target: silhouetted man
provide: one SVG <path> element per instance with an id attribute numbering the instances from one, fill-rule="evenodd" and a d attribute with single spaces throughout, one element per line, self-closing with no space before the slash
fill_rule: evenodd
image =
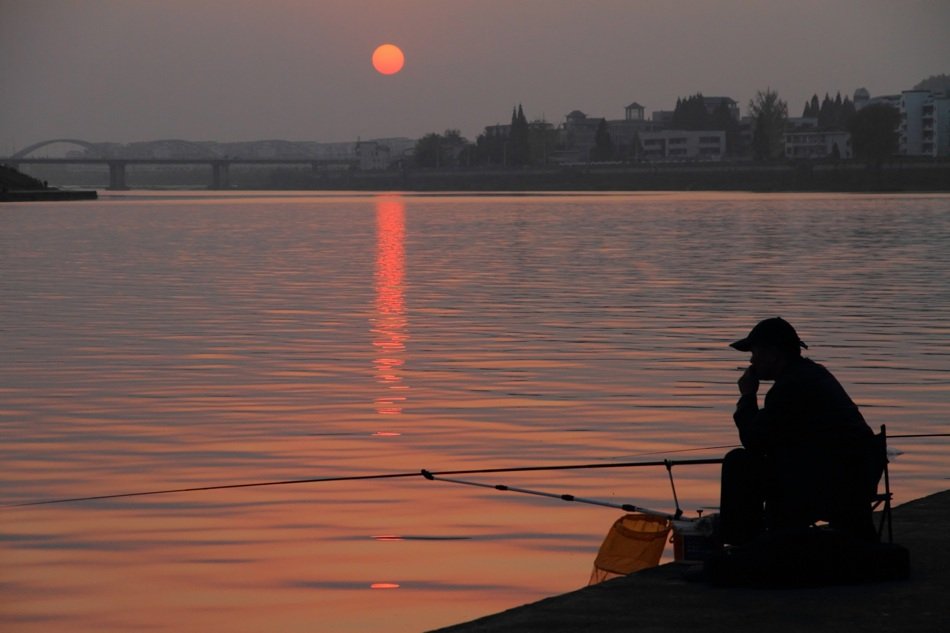
<path id="1" fill-rule="evenodd" d="M 758 322 L 747 337 L 731 344 L 735 349 L 751 353 L 751 363 L 737 383 L 741 394 L 733 417 L 743 446 L 727 454 L 723 467 L 720 517 L 723 542 L 730 544 L 746 543 L 764 532 L 805 529 L 817 521 L 828 521 L 832 527 L 861 538 L 875 538 L 869 501 L 877 482 L 870 482 L 868 464 L 873 434 L 855 404 L 829 370 L 801 355 L 801 349 L 807 347 L 790 324 L 779 317 Z M 760 380 L 775 381 L 760 407 L 758 401 Z"/>

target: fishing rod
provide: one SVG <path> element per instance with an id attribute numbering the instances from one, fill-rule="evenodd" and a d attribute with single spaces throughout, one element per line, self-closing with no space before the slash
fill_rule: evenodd
<path id="1" fill-rule="evenodd" d="M 422 476 L 431 481 L 441 481 L 451 483 L 492 489 L 502 491 L 508 491 L 562 500 L 569 502 L 574 502 L 613 508 L 670 519 L 678 519 L 682 515 L 679 510 L 675 515 L 630 504 L 619 504 L 592 499 L 584 498 L 569 494 L 558 494 L 522 488 L 501 484 L 495 485 L 438 476 L 439 475 L 423 469 L 421 472 Z"/>
<path id="2" fill-rule="evenodd" d="M 0 509 L 126 498 L 172 494 L 245 488 L 319 483 L 419 477 L 422 473 L 418 471 L 409 472 L 301 479 L 214 485 L 90 496 L 34 501 L 0 505 Z M 498 473 L 569 470 L 684 465 L 719 464 L 723 462 L 721 458 L 703 459 L 671 460 L 640 462 L 581 464 L 520 467 L 508 467 L 485 469 L 475 469 L 440 471 L 433 474 L 444 475 L 485 474 Z"/>
<path id="3" fill-rule="evenodd" d="M 304 484 L 418 477 L 421 473 L 417 471 L 409 472 L 286 480 L 213 485 L 78 497 L 42 500 L 0 505 L 0 509 L 104 500 L 161 495 L 246 488 Z M 569 470 L 663 466 L 669 468 L 678 465 L 722 464 L 723 458 L 704 459 L 666 460 L 657 461 L 580 464 L 457 470 L 432 472 L 436 475 L 454 475 Z M 950 433 L 936 433 L 934 434 L 903 434 L 889 435 L 887 439 L 936 437 L 950 437 Z M 734 448 L 739 445 L 725 445 L 721 446 L 697 448 L 660 452 L 666 454 L 724 448 Z M 647 455 L 656 453 L 643 453 Z"/>

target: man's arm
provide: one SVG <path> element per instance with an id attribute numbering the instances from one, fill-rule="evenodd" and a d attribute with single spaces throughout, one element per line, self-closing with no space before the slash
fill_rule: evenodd
<path id="1" fill-rule="evenodd" d="M 760 383 L 751 366 L 745 371 L 738 381 L 740 396 L 733 418 L 739 433 L 741 443 L 747 449 L 757 451 L 763 451 L 765 447 L 765 436 L 763 424 L 756 423 L 760 413 L 757 398 L 757 394 Z"/>

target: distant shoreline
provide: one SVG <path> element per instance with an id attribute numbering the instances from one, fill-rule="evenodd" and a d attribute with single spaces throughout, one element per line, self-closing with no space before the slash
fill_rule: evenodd
<path id="1" fill-rule="evenodd" d="M 44 189 L 40 190 L 27 190 L 5 191 L 0 192 L 0 202 L 19 202 L 94 200 L 98 198 L 98 193 L 94 190 L 71 190 L 49 189 Z"/>
<path id="2" fill-rule="evenodd" d="M 259 187 L 266 189 L 359 190 L 446 191 L 701 191 L 800 192 L 950 192 L 950 161 L 903 161 L 872 168 L 858 162 L 781 164 L 769 165 L 741 163 L 665 164 L 592 164 L 549 168 L 503 169 L 409 169 L 398 172 L 349 172 L 314 174 L 284 172 L 274 173 L 272 186 Z"/>
<path id="3" fill-rule="evenodd" d="M 282 168 L 249 170 L 235 168 L 230 171 L 230 184 L 221 191 L 308 191 L 504 192 L 625 191 L 715 191 L 851 193 L 923 193 L 950 192 L 950 160 L 924 160 L 908 159 L 888 162 L 880 166 L 870 166 L 857 161 L 760 164 L 745 162 L 675 163 L 595 163 L 545 167 L 505 168 L 468 168 L 458 167 L 438 169 L 409 168 L 382 171 L 334 170 L 318 171 Z M 131 189 L 179 190 L 212 190 L 210 172 L 170 169 L 162 172 L 128 172 L 127 183 Z M 17 190 L 0 194 L 0 200 L 60 200 L 93 199 L 96 193 L 73 190 L 52 190 L 32 191 Z M 106 189 L 108 184 L 88 175 L 77 182 L 60 172 L 42 176 L 61 185 Z"/>

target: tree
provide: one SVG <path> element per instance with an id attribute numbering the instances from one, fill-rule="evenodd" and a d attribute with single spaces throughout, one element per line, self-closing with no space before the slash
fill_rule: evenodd
<path id="1" fill-rule="evenodd" d="M 898 147 L 898 127 L 900 123 L 900 113 L 895 107 L 879 103 L 866 106 L 859 111 L 852 117 L 849 127 L 851 135 L 852 148 L 855 156 L 865 159 L 868 163 L 880 166 L 883 160 L 897 153 Z"/>
<path id="2" fill-rule="evenodd" d="M 828 129 L 834 126 L 835 118 L 835 103 L 826 92 L 818 116 L 818 127 L 821 129 Z"/>
<path id="3" fill-rule="evenodd" d="M 856 112 L 855 104 L 846 96 L 840 108 L 836 113 L 836 126 L 840 129 L 848 129 L 851 120 Z"/>
<path id="4" fill-rule="evenodd" d="M 784 153 L 783 134 L 788 116 L 787 103 L 779 98 L 778 93 L 769 89 L 765 91 L 758 91 L 755 98 L 749 102 L 749 111 L 753 121 L 753 152 L 757 160 L 767 160 L 781 157 Z"/>
<path id="5" fill-rule="evenodd" d="M 547 164 L 549 155 L 557 148 L 558 140 L 558 132 L 553 125 L 542 119 L 538 119 L 531 122 L 528 127 L 529 135 L 529 140 L 528 144 L 529 150 L 529 163 L 535 165 Z"/>
<path id="6" fill-rule="evenodd" d="M 852 117 L 856 110 L 854 104 L 848 96 L 842 97 L 839 90 L 835 99 L 831 99 L 827 92 L 820 104 L 817 95 L 813 95 L 810 101 L 806 101 L 802 117 L 817 119 L 817 124 L 820 129 L 846 130 Z"/>
<path id="7" fill-rule="evenodd" d="M 946 74 L 942 74 L 938 75 L 933 75 L 915 85 L 914 90 L 928 90 L 937 93 L 942 93 L 947 96 L 950 96 L 950 75 Z"/>
<path id="8" fill-rule="evenodd" d="M 439 167 L 441 162 L 441 152 L 442 136 L 436 133 L 429 133 L 418 140 L 415 147 L 414 156 L 415 165 L 422 167 Z"/>
<path id="9" fill-rule="evenodd" d="M 639 161 L 644 152 L 643 144 L 641 140 L 639 132 L 635 132 L 633 140 L 631 146 L 631 154 L 630 158 L 635 161 Z"/>
<path id="10" fill-rule="evenodd" d="M 614 159 L 614 148 L 613 143 L 607 128 L 606 119 L 601 119 L 595 134 L 595 145 L 591 152 L 591 160 L 597 162 L 608 161 Z"/>
<path id="11" fill-rule="evenodd" d="M 726 142 L 726 153 L 731 155 L 735 153 L 739 144 L 740 126 L 726 102 L 722 101 L 712 115 L 708 129 L 715 130 L 721 130 L 725 132 Z"/>
<path id="12" fill-rule="evenodd" d="M 673 115 L 672 122 L 673 129 L 686 130 L 704 130 L 713 129 L 712 118 L 706 108 L 704 98 L 701 93 L 697 93 L 684 99 L 678 99 Z"/>
<path id="13" fill-rule="evenodd" d="M 415 164 L 420 167 L 440 168 L 458 165 L 463 154 L 470 144 L 457 129 L 448 129 L 443 134 L 431 133 L 424 136 L 416 142 L 414 156 Z"/>
<path id="14" fill-rule="evenodd" d="M 509 163 L 512 165 L 524 165 L 528 163 L 530 155 L 529 138 L 529 126 L 521 104 L 519 104 L 516 110 L 514 108 L 512 113 L 511 128 L 509 139 L 510 144 L 509 149 Z"/>

